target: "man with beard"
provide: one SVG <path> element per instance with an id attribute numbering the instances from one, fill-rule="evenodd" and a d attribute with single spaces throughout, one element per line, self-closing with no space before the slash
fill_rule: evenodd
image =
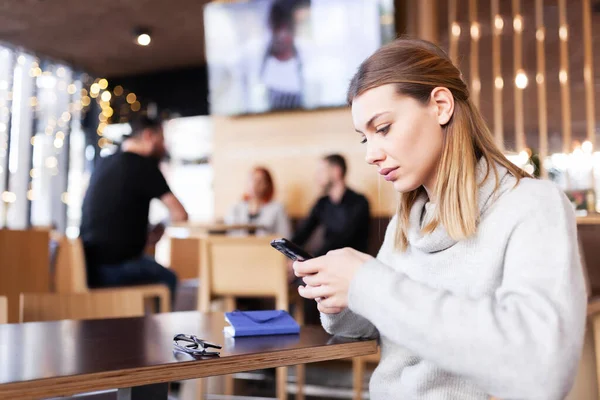
<path id="1" fill-rule="evenodd" d="M 159 163 L 166 153 L 161 121 L 142 116 L 131 122 L 131 134 L 126 137 L 119 152 L 100 161 L 91 177 L 83 204 L 80 234 L 84 246 L 88 276 L 88 286 L 93 287 L 104 287 L 162 283 L 168 285 L 173 299 L 177 283 L 177 277 L 172 271 L 160 265 L 151 257 L 144 255 L 145 247 L 157 243 L 164 232 L 164 225 L 149 226 L 148 218 L 150 202 L 155 198 L 160 199 L 168 209 L 170 220 L 174 222 L 186 221 L 189 216 L 179 201 L 173 194 L 159 168 Z"/>
<path id="2" fill-rule="evenodd" d="M 346 247 L 350 247 L 362 252 L 367 252 L 368 242 L 369 212 L 369 204 L 367 199 L 362 195 L 346 187 L 345 178 L 347 168 L 345 160 L 341 155 L 333 154 L 323 158 L 320 162 L 317 172 L 316 180 L 323 190 L 324 196 L 320 198 L 314 206 L 309 216 L 300 226 L 291 240 L 300 246 L 304 245 L 318 226 L 324 226 L 324 240 L 321 246 L 314 252 L 315 256 L 325 255 L 328 251 Z"/>

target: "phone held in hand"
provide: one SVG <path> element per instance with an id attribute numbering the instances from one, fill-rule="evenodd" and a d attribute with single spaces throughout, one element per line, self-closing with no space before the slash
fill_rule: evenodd
<path id="1" fill-rule="evenodd" d="M 280 238 L 271 241 L 271 246 L 282 253 L 287 257 L 294 261 L 306 261 L 314 257 L 297 245 L 288 240 L 284 238 Z"/>

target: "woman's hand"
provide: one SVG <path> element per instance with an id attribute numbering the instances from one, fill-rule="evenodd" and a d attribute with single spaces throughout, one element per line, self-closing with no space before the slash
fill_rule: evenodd
<path id="1" fill-rule="evenodd" d="M 348 295 L 350 284 L 359 268 L 373 257 L 350 248 L 345 248 L 338 250 L 330 251 L 324 256 L 301 262 L 295 262 L 293 266 L 296 276 L 302 277 L 307 286 L 299 286 L 299 294 L 304 298 L 317 300 L 319 311 L 328 314 L 339 313 L 348 306 Z"/>

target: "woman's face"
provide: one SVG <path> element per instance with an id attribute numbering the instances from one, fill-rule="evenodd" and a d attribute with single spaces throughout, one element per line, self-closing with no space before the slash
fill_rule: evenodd
<path id="1" fill-rule="evenodd" d="M 397 93 L 395 85 L 389 84 L 368 90 L 353 100 L 352 111 L 354 125 L 366 144 L 366 161 L 370 164 L 375 165 L 386 180 L 392 182 L 397 192 L 409 192 L 423 185 L 430 194 L 435 184 L 437 168 L 442 153 L 444 129 L 441 127 L 448 122 L 452 114 L 454 102 L 451 93 L 445 88 L 434 88 L 428 104 L 423 104 L 412 98 Z"/>
<path id="2" fill-rule="evenodd" d="M 248 184 L 248 196 L 253 199 L 264 199 L 266 195 L 268 189 L 268 185 L 267 181 L 263 172 L 259 171 L 254 171 L 250 174 L 250 178 Z"/>

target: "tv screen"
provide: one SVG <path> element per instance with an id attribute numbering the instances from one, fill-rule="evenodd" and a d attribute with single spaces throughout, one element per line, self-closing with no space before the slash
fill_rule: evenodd
<path id="1" fill-rule="evenodd" d="M 261 113 L 274 110 L 297 109 L 311 109 L 346 105 L 346 91 L 350 80 L 360 63 L 384 43 L 394 38 L 395 34 L 393 19 L 393 0 L 255 0 L 236 3 L 213 2 L 206 5 L 204 14 L 205 24 L 206 50 L 209 78 L 209 97 L 211 114 L 227 115 Z"/>

